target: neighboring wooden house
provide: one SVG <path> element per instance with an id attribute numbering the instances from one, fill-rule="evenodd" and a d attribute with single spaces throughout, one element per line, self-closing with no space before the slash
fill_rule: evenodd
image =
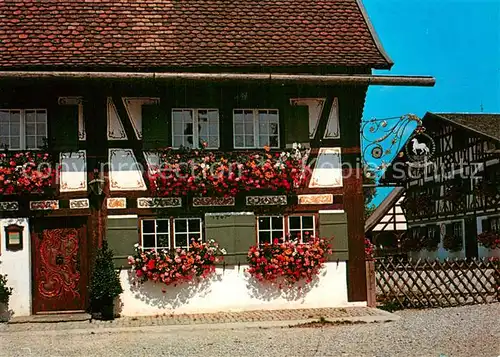
<path id="1" fill-rule="evenodd" d="M 500 114 L 427 113 L 422 121 L 426 136 L 432 140 L 428 146 L 431 150 L 430 160 L 424 165 L 413 162 L 411 151 L 411 141 L 407 146 L 406 152 L 395 160 L 387 171 L 382 182 L 404 186 L 406 190 L 406 197 L 403 204 L 408 222 L 407 248 L 413 251 L 413 256 L 434 258 L 459 257 L 482 257 L 499 256 L 500 249 L 490 249 L 478 243 L 478 234 L 489 231 L 499 233 L 500 202 Z"/>
<path id="2" fill-rule="evenodd" d="M 7 175 L 1 180 L 2 238 L 0 266 L 14 288 L 11 307 L 16 315 L 85 309 L 88 304 L 87 286 L 92 255 L 104 238 L 115 252 L 117 266 L 127 267 L 126 258 L 138 243 L 147 248 L 167 248 L 187 246 L 189 238 L 216 239 L 228 252 L 221 280 L 207 291 L 182 299 L 182 288 L 172 288 L 162 295 L 161 288 L 149 285 L 137 290 L 126 268 L 121 272 L 123 315 L 238 309 L 335 306 L 366 301 L 362 182 L 361 168 L 355 168 L 360 158 L 360 125 L 368 84 L 401 85 L 433 85 L 434 78 L 372 76 L 372 69 L 391 69 L 392 63 L 382 48 L 360 1 L 290 1 L 285 4 L 272 1 L 140 1 L 27 0 L 0 3 L 0 141 L 7 149 L 1 165 Z M 218 197 L 183 193 L 183 187 L 160 197 L 151 189 L 160 148 L 201 147 L 221 154 L 239 152 L 245 161 L 248 155 L 263 154 L 265 147 L 278 154 L 298 143 L 310 148 L 309 157 L 316 160 L 309 183 L 297 190 L 237 190 Z M 307 233 L 327 237 L 335 236 L 334 253 L 320 282 L 302 301 L 256 294 L 248 288 L 243 268 L 249 246 L 288 234 Z M 24 175 L 25 152 L 35 155 L 32 161 L 61 167 L 55 178 Z M 169 182 L 162 181 L 158 190 L 164 192 Z M 342 171 L 342 163 L 353 168 Z M 16 186 L 5 179 L 16 178 Z"/>
<path id="3" fill-rule="evenodd" d="M 404 188 L 398 187 L 392 190 L 367 219 L 365 223 L 365 229 L 366 235 L 375 246 L 377 255 L 381 256 L 401 254 L 400 245 L 401 241 L 403 240 L 407 230 L 407 224 L 405 214 L 401 205 L 404 200 Z"/>

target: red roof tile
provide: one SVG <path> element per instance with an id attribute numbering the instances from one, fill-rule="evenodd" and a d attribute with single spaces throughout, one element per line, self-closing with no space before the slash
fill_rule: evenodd
<path id="1" fill-rule="evenodd" d="M 352 67 L 389 68 L 393 64 L 383 51 L 358 0 L 162 0 L 5 0 L 0 2 L 0 69 L 53 68 L 77 69 L 88 68 L 96 69 L 115 68 L 124 70 L 137 69 L 224 67 L 238 68 L 245 67 L 347 66 Z"/>

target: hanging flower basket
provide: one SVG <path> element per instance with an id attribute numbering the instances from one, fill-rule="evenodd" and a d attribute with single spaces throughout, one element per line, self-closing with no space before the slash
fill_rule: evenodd
<path id="1" fill-rule="evenodd" d="M 259 152 L 229 152 L 225 153 L 201 150 L 192 150 L 185 152 L 170 150 L 158 152 L 161 164 L 150 173 L 149 178 L 150 186 L 154 195 L 161 197 L 190 195 L 197 196 L 236 196 L 238 192 L 259 189 L 291 193 L 299 188 L 304 187 L 310 174 L 310 169 L 306 164 L 309 151 L 303 149 L 298 145 L 294 145 L 293 149 L 280 152 L 271 152 L 269 148 Z"/>
<path id="2" fill-rule="evenodd" d="M 482 233 L 478 235 L 477 239 L 479 244 L 484 247 L 490 249 L 500 249 L 500 234 L 496 232 L 492 232 L 488 231 Z"/>
<path id="3" fill-rule="evenodd" d="M 52 189 L 55 181 L 56 171 L 52 165 L 49 153 L 31 152 L 22 152 L 12 153 L 8 152 L 6 153 L 0 153 L 0 195 L 10 195 L 30 193 L 42 194 Z"/>
<path id="4" fill-rule="evenodd" d="M 179 248 L 168 250 L 145 250 L 137 244 L 135 247 L 135 254 L 128 257 L 128 262 L 132 267 L 139 282 L 143 283 L 149 280 L 158 283 L 175 286 L 187 282 L 192 281 L 196 278 L 206 278 L 215 272 L 215 265 L 223 260 L 223 255 L 227 253 L 212 239 L 207 243 L 193 240 L 188 250 Z"/>
<path id="5" fill-rule="evenodd" d="M 328 254 L 332 254 L 331 246 L 326 239 L 312 238 L 306 243 L 300 243 L 297 241 L 283 241 L 280 243 L 277 239 L 271 244 L 267 243 L 251 247 L 248 253 L 247 260 L 249 264 L 247 271 L 250 275 L 259 281 L 263 282 L 276 283 L 280 287 L 284 284 L 291 286 L 300 281 L 304 281 L 309 284 L 318 274 L 326 261 Z"/>

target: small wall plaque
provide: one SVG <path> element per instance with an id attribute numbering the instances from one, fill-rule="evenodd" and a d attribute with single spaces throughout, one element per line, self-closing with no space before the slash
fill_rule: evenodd
<path id="1" fill-rule="evenodd" d="M 24 227 L 16 225 L 13 224 L 6 227 L 5 226 L 6 244 L 6 249 L 9 251 L 15 251 L 22 250 L 23 248 L 23 233 Z"/>

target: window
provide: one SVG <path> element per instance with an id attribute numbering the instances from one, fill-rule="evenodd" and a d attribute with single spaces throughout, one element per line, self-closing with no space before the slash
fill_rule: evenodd
<path id="1" fill-rule="evenodd" d="M 500 233 L 500 217 L 494 217 L 490 218 L 483 220 L 483 232 L 486 231 L 488 231 Z"/>
<path id="2" fill-rule="evenodd" d="M 289 233 L 292 238 L 298 238 L 302 241 L 305 242 L 315 235 L 315 223 L 314 216 L 288 216 L 288 223 Z"/>
<path id="3" fill-rule="evenodd" d="M 285 237 L 284 230 L 284 218 L 280 216 L 271 216 L 267 217 L 259 217 L 257 231 L 258 229 L 258 241 L 260 244 L 267 243 L 273 243 L 274 239 L 281 239 Z"/>
<path id="4" fill-rule="evenodd" d="M 174 218 L 150 219 L 141 219 L 141 244 L 144 249 L 152 249 L 156 250 L 176 248 L 189 248 L 192 239 L 198 240 L 198 239 L 202 238 L 202 220 L 199 218 Z"/>
<path id="5" fill-rule="evenodd" d="M 191 239 L 197 240 L 202 237 L 202 223 L 201 219 L 197 218 L 179 218 L 174 220 L 174 244 L 175 248 L 188 248 L 190 244 Z"/>
<path id="6" fill-rule="evenodd" d="M 264 216 L 258 217 L 257 221 L 258 243 L 262 244 L 265 243 L 273 243 L 275 239 L 289 238 L 294 239 L 298 238 L 300 242 L 306 242 L 310 237 L 314 237 L 316 232 L 316 223 L 315 216 L 311 215 L 294 215 L 285 217 L 281 216 Z"/>
<path id="7" fill-rule="evenodd" d="M 279 148 L 280 144 L 279 137 L 279 123 L 278 110 L 246 109 L 238 109 L 233 111 L 234 148 L 238 149 L 247 148 L 262 148 L 266 146 L 273 148 Z"/>
<path id="8" fill-rule="evenodd" d="M 453 236 L 458 237 L 463 237 L 463 235 L 462 222 L 455 222 L 453 223 L 452 224 Z"/>
<path id="9" fill-rule="evenodd" d="M 219 112 L 215 109 L 172 109 L 172 140 L 174 148 L 186 147 L 189 148 L 199 148 L 204 147 L 208 149 L 219 149 Z"/>
<path id="10" fill-rule="evenodd" d="M 47 137 L 47 114 L 46 110 L 40 109 L 18 110 L 10 110 L 0 109 L 0 146 L 5 147 L 11 150 L 39 149 L 43 147 L 45 138 Z"/>
<path id="11" fill-rule="evenodd" d="M 170 249 L 170 223 L 169 219 L 145 219 L 141 221 L 141 236 L 142 240 L 141 244 L 144 249 Z"/>

